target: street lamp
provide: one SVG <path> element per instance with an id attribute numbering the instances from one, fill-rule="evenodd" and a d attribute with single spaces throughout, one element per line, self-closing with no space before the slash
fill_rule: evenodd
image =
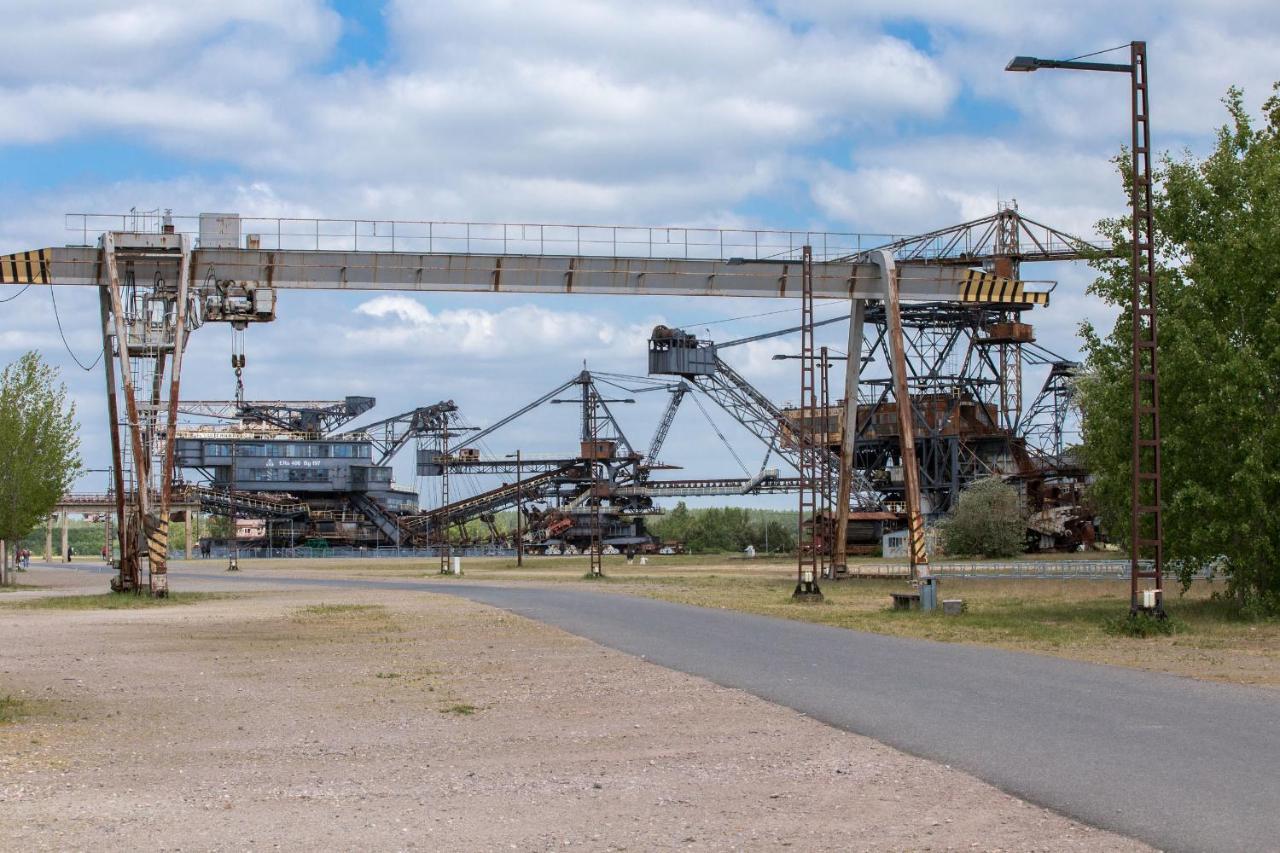
<path id="1" fill-rule="evenodd" d="M 517 567 L 523 567 L 523 551 L 522 514 L 523 500 L 521 454 L 521 450 L 516 450 L 514 454 L 508 454 L 508 458 L 514 457 L 516 461 L 516 509 L 517 513 L 516 524 L 516 537 Z"/>
<path id="2" fill-rule="evenodd" d="M 1161 502 L 1160 424 L 1157 355 L 1157 315 L 1148 87 L 1148 65 L 1145 41 L 1131 41 L 1129 63 L 1082 62 L 1083 57 L 1071 60 L 1049 60 L 1019 55 L 1008 63 L 1006 71 L 1030 72 L 1042 69 L 1061 69 L 1128 73 L 1131 80 L 1131 273 L 1132 352 L 1131 535 L 1131 614 L 1142 612 L 1164 617 L 1162 581 L 1163 548 Z M 1153 555 L 1153 568 L 1147 572 L 1141 565 L 1141 554 L 1145 548 Z M 1139 589 L 1141 579 L 1152 580 L 1154 588 Z"/>

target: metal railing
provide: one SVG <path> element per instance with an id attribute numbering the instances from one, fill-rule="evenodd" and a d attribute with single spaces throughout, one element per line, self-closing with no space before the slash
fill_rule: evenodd
<path id="1" fill-rule="evenodd" d="M 207 557 L 196 553 L 190 558 L 197 561 L 226 560 L 233 552 L 241 559 L 317 559 L 330 558 L 353 559 L 410 558 L 437 559 L 440 555 L 440 548 L 434 546 L 415 548 L 390 546 L 367 548 L 348 546 L 338 546 L 325 548 L 304 546 L 271 548 L 265 547 L 241 547 L 235 550 L 224 545 L 214 545 Z M 515 557 L 516 549 L 490 546 L 467 546 L 453 545 L 449 554 L 465 557 Z M 184 559 L 182 550 L 170 550 L 170 559 Z"/>
<path id="2" fill-rule="evenodd" d="M 797 257 L 803 245 L 811 245 L 816 258 L 827 260 L 857 254 L 899 239 L 906 235 L 840 232 L 604 225 L 475 222 L 429 220 L 320 219 L 240 217 L 237 245 L 244 249 L 254 236 L 260 249 L 269 250 L 397 252 L 419 254 L 550 255 L 719 260 L 779 260 Z M 99 234 L 107 231 L 160 230 L 160 220 L 151 215 L 70 213 L 65 215 L 65 229 L 78 237 L 81 245 L 93 245 Z M 200 216 L 170 216 L 176 231 L 200 238 Z"/>
<path id="3" fill-rule="evenodd" d="M 973 562 L 948 562 L 931 564 L 928 569 L 933 576 L 941 578 L 1002 579 L 1070 579 L 1129 580 L 1131 563 L 1126 559 L 1102 559 L 1096 560 L 1076 559 L 1072 560 L 1026 560 L 1002 562 L 977 561 Z M 910 568 L 904 564 L 855 564 L 850 566 L 850 573 L 861 576 L 907 577 Z M 1193 575 L 1197 579 L 1207 579 L 1210 575 L 1207 569 Z M 1143 561 L 1149 566 L 1151 561 Z"/>

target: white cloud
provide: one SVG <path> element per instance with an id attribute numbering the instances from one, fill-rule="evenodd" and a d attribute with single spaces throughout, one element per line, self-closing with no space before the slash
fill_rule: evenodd
<path id="1" fill-rule="evenodd" d="M 1259 0 L 1145 2 L 1123 8 L 1097 0 L 1030 5 L 1001 0 L 957 4 L 941 0 L 626 2 L 392 2 L 384 12 L 390 52 L 372 63 L 329 69 L 344 22 L 322 0 L 245 0 L 178 4 L 153 0 L 21 0 L 6 5 L 6 49 L 0 56 L 0 111 L 17 118 L 0 127 L 0 146 L 111 140 L 170 155 L 163 178 L 148 177 L 146 164 L 68 163 L 64 175 L 0 197 L 0 252 L 81 240 L 63 229 L 67 210 L 238 210 L 245 215 L 762 226 L 914 233 L 988 214 L 998 198 L 1018 198 L 1026 215 L 1086 236 L 1095 220 L 1125 207 L 1108 159 L 1128 137 L 1126 81 L 1120 75 L 1006 74 L 1002 65 L 1016 52 L 1062 57 L 1144 36 L 1150 41 L 1156 147 L 1203 149 L 1223 114 L 1217 101 L 1232 82 L 1244 85 L 1254 106 L 1269 92 L 1280 35 L 1280 6 Z M 752 313 L 741 305 L 685 304 L 626 302 L 491 301 L 486 297 L 287 296 L 278 323 L 249 333 L 251 387 L 261 396 L 372 393 L 389 412 L 453 394 L 480 421 L 512 408 L 514 392 L 551 388 L 589 359 L 593 367 L 642 373 L 644 338 L 663 313 L 680 318 Z M 100 393 L 101 375 L 80 375 L 64 354 L 44 293 L 33 292 L 0 308 L 0 350 L 35 345 L 63 366 L 75 393 L 88 402 Z M 1035 315 L 1040 341 L 1070 356 L 1077 319 L 1110 313 L 1083 292 L 1088 270 L 1054 266 L 1031 275 L 1063 279 L 1050 310 Z M 794 363 L 771 359 L 796 347 L 782 337 L 730 351 L 728 359 L 778 400 L 792 395 Z M 207 328 L 193 339 L 189 387 L 208 397 L 229 394 L 225 333 Z M 68 339 L 81 357 L 97 354 L 96 296 L 59 300 Z M 674 435 L 671 458 L 717 458 L 713 447 Z M 784 315 L 714 328 L 718 338 L 792 322 Z"/>
<path id="2" fill-rule="evenodd" d="M 449 309 L 432 312 L 420 300 L 404 295 L 385 295 L 372 298 L 356 306 L 355 313 L 381 322 L 353 327 L 343 332 L 346 345 L 365 351 L 392 351 L 421 357 L 462 356 L 473 362 L 505 361 L 516 357 L 539 358 L 553 352 L 560 357 L 604 358 L 614 361 L 630 361 L 638 370 L 653 323 L 622 326 L 596 316 L 572 311 L 555 311 L 527 303 L 492 311 L 479 308 Z"/>
<path id="3" fill-rule="evenodd" d="M 1024 213 L 1046 223 L 1088 238 L 1097 219 L 1114 214 L 1126 203 L 1115 172 L 1108 160 L 1061 146 L 1038 148 L 1016 146 L 1006 139 L 943 135 L 888 146 L 860 149 L 853 170 L 819 165 L 811 190 L 813 199 L 830 219 L 853 227 L 896 233 L 918 233 L 988 215 L 996 210 L 998 201 L 1020 200 Z"/>

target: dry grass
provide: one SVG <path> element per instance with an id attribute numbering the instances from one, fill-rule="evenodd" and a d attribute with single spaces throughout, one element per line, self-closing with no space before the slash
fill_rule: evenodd
<path id="1" fill-rule="evenodd" d="M 130 593 L 109 592 L 100 594 L 72 595 L 57 595 L 0 602 L 0 606 L 18 609 L 63 610 L 106 610 L 139 609 L 193 604 L 197 602 L 238 597 L 238 594 L 200 592 L 173 592 L 162 598 Z"/>
<path id="2" fill-rule="evenodd" d="M 940 597 L 965 599 L 967 612 L 958 617 L 891 610 L 889 593 L 909 589 L 902 579 L 849 579 L 823 585 L 825 600 L 816 606 L 792 602 L 795 566 L 792 558 L 761 558 L 749 561 L 737 555 L 652 556 L 644 566 L 619 556 L 604 558 L 605 578 L 584 582 L 587 557 L 531 557 L 518 569 L 513 558 L 464 558 L 464 581 L 546 582 L 579 584 L 597 590 L 645 596 L 699 606 L 729 609 L 906 637 L 979 644 L 1224 681 L 1280 688 L 1280 621 L 1250 621 L 1240 618 L 1229 605 L 1211 596 L 1221 589 L 1200 581 L 1185 595 L 1170 593 L 1166 600 L 1177 629 L 1170 635 L 1147 638 L 1116 636 L 1113 622 L 1128 609 L 1128 581 L 1072 579 L 941 579 Z M 255 570 L 333 573 L 351 577 L 440 579 L 436 559 L 407 559 L 245 561 Z M 860 558 L 850 568 L 886 566 L 893 561 Z"/>
<path id="3" fill-rule="evenodd" d="M 874 632 L 949 642 L 975 643 L 1216 680 L 1280 688 L 1280 621 L 1252 621 L 1240 618 L 1230 606 L 1213 596 L 1213 586 L 1202 582 L 1182 596 L 1170 595 L 1167 607 L 1175 630 L 1168 636 L 1143 638 L 1115 636 L 1114 621 L 1128 610 L 1128 582 L 1099 580 L 947 579 L 940 582 L 941 597 L 964 599 L 967 610 L 959 616 L 890 609 L 890 592 L 906 590 L 905 582 L 890 580 L 846 580 L 823 585 L 824 601 L 817 605 L 797 604 L 790 597 L 795 579 L 722 576 L 674 576 L 608 580 L 608 586 L 629 593 L 705 607 L 724 608 Z"/>
<path id="4" fill-rule="evenodd" d="M 26 716 L 28 712 L 27 704 L 21 699 L 6 695 L 7 696 L 0 696 L 0 725 L 16 722 Z"/>

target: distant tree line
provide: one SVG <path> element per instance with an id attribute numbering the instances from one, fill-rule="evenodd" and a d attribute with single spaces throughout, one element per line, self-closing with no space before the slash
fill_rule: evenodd
<path id="1" fill-rule="evenodd" d="M 750 509 L 734 507 L 691 509 L 682 501 L 667 514 L 650 519 L 648 526 L 650 532 L 661 539 L 681 541 L 691 553 L 708 553 L 744 551 L 749 544 L 759 553 L 790 553 L 796 548 L 797 518 L 796 512 Z"/>

